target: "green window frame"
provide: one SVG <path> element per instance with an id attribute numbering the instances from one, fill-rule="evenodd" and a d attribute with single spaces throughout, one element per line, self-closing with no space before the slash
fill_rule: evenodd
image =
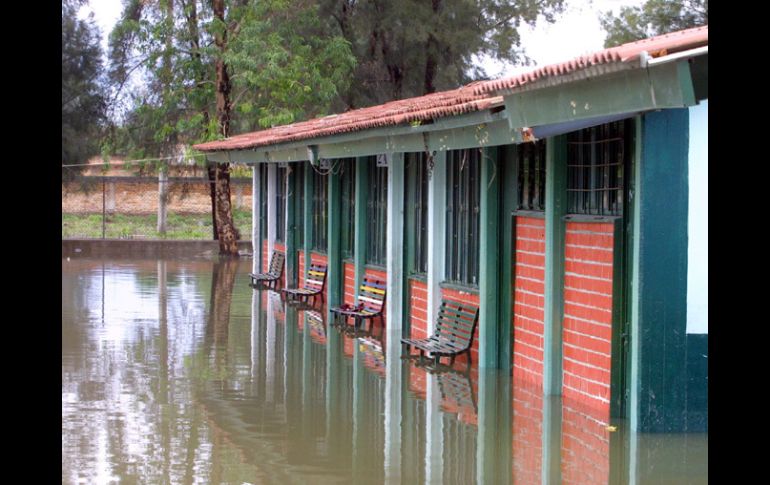
<path id="1" fill-rule="evenodd" d="M 355 158 L 347 158 L 340 161 L 339 175 L 341 178 L 341 209 L 342 213 L 341 218 L 341 254 L 343 259 L 354 259 L 355 223 Z"/>
<path id="2" fill-rule="evenodd" d="M 326 175 L 313 168 L 312 185 L 313 183 L 312 212 L 312 236 L 311 247 L 313 251 L 327 252 L 328 230 L 328 180 Z"/>
<path id="3" fill-rule="evenodd" d="M 283 167 L 277 167 L 276 172 L 276 193 L 275 197 L 276 207 L 276 232 L 275 239 L 280 242 L 284 242 L 286 233 L 285 229 L 286 222 L 285 218 L 286 210 L 286 186 L 287 168 Z"/>
<path id="4" fill-rule="evenodd" d="M 377 167 L 373 157 L 367 162 L 371 164 L 368 171 L 367 226 L 366 263 L 381 266 L 385 266 L 386 260 L 387 203 L 388 167 Z"/>
<path id="5" fill-rule="evenodd" d="M 446 252 L 445 279 L 450 282 L 466 286 L 477 287 L 479 280 L 480 210 L 480 160 L 481 156 L 480 149 L 465 149 L 447 151 L 446 218 Z"/>
<path id="6" fill-rule="evenodd" d="M 428 232 L 427 228 L 428 206 L 428 182 L 427 161 L 424 153 L 406 153 L 406 177 L 407 189 L 405 205 L 410 238 L 408 245 L 412 250 L 411 259 L 408 263 L 409 273 L 414 274 L 423 274 L 427 273 Z"/>
<path id="7" fill-rule="evenodd" d="M 546 151 L 546 140 L 539 140 L 535 142 L 524 143 L 517 146 L 518 172 L 518 197 L 517 210 L 543 212 L 545 208 Z"/>
<path id="8" fill-rule="evenodd" d="M 633 151 L 633 136 L 634 132 L 633 119 L 627 119 L 578 130 L 567 135 L 568 197 L 568 213 L 578 215 L 623 216 L 625 169 L 628 165 Z"/>

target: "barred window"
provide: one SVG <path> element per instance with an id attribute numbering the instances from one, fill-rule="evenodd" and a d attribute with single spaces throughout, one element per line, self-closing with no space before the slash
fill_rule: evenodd
<path id="1" fill-rule="evenodd" d="M 452 150 L 447 153 L 447 202 L 446 225 L 446 262 L 445 277 L 447 281 L 473 286 L 478 285 L 479 269 L 479 256 L 480 226 L 479 222 L 480 206 L 480 153 L 478 149 L 466 149 L 464 150 Z"/>
<path id="2" fill-rule="evenodd" d="M 322 174 L 313 169 L 313 178 L 312 223 L 312 249 L 324 252 L 327 250 L 327 232 L 328 210 L 328 187 L 327 176 Z"/>
<path id="3" fill-rule="evenodd" d="M 384 266 L 386 261 L 387 185 L 387 167 L 376 167 L 375 157 L 369 157 L 365 163 L 369 163 L 368 178 L 367 217 L 367 239 L 366 262 L 373 264 Z"/>
<path id="4" fill-rule="evenodd" d="M 268 198 L 267 194 L 268 178 L 268 168 L 266 163 L 260 163 L 258 167 L 260 175 L 259 181 L 260 183 L 260 224 L 261 238 L 267 238 L 267 204 Z"/>
<path id="5" fill-rule="evenodd" d="M 296 170 L 295 179 L 298 183 L 294 185 L 299 189 L 292 189 L 297 190 L 298 200 L 298 209 L 296 212 L 296 221 L 297 219 L 296 230 L 297 246 L 301 249 L 304 245 L 304 202 L 305 198 L 304 183 L 304 172 L 307 168 L 306 165 L 310 162 L 300 162 L 292 165 L 292 169 Z"/>
<path id="6" fill-rule="evenodd" d="M 342 258 L 351 259 L 354 257 L 355 223 L 355 159 L 350 158 L 340 160 L 339 174 L 341 178 L 341 202 L 342 206 L 341 211 L 341 246 Z"/>
<path id="7" fill-rule="evenodd" d="M 285 242 L 286 189 L 286 178 L 287 168 L 277 167 L 276 170 L 276 193 L 275 197 L 276 207 L 276 241 Z"/>
<path id="8" fill-rule="evenodd" d="M 409 213 L 408 219 L 412 227 L 412 240 L 408 242 L 414 249 L 413 256 L 414 260 L 408 263 L 410 270 L 415 273 L 427 273 L 427 225 L 428 191 L 427 163 L 425 153 L 407 153 L 406 157 L 407 183 L 407 196 L 406 209 Z"/>
<path id="9" fill-rule="evenodd" d="M 619 216 L 623 214 L 624 180 L 624 169 L 630 159 L 632 147 L 633 120 L 629 119 L 580 130 L 569 134 L 567 138 L 568 150 L 568 213 L 573 214 L 582 214 L 606 216 Z"/>
<path id="10" fill-rule="evenodd" d="M 544 211 L 545 199 L 545 178 L 546 156 L 546 144 L 545 140 L 540 140 L 530 143 L 524 143 L 517 146 L 518 164 L 518 210 L 539 211 Z"/>

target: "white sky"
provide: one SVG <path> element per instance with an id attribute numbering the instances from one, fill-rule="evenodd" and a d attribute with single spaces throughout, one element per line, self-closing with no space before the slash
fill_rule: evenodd
<path id="1" fill-rule="evenodd" d="M 644 0 L 566 0 L 565 13 L 559 16 L 554 24 L 539 22 L 534 30 L 526 26 L 521 29 L 522 44 L 531 58 L 539 65 L 545 65 L 570 59 L 577 56 L 602 49 L 605 35 L 598 21 L 598 13 L 613 10 L 616 14 L 621 6 L 630 5 L 640 5 Z M 90 0 L 90 7 L 84 7 L 81 14 L 93 11 L 97 23 L 101 28 L 103 36 L 103 46 L 106 53 L 107 43 L 106 38 L 120 14 L 121 10 L 121 0 Z M 505 65 L 487 59 L 481 61 L 492 78 L 509 76 L 530 68 Z"/>

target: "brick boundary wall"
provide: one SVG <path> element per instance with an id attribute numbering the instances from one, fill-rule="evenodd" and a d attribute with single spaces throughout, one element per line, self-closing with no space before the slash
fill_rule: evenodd
<path id="1" fill-rule="evenodd" d="M 538 218 L 517 216 L 515 232 L 516 236 L 514 269 L 513 348 L 513 371 L 514 379 L 530 382 L 537 386 L 543 385 L 544 334 L 544 299 L 545 253 L 545 220 Z"/>
<path id="2" fill-rule="evenodd" d="M 596 409 L 608 417 L 610 401 L 611 352 L 613 288 L 614 227 L 613 223 L 589 223 L 567 222 L 565 249 L 563 344 L 563 396 Z"/>
<path id="3" fill-rule="evenodd" d="M 159 185 L 157 177 L 82 177 L 69 184 L 62 184 L 62 214 L 101 214 L 103 201 L 107 213 L 142 215 L 156 214 L 158 209 L 158 193 Z M 168 181 L 169 195 L 168 212 L 179 214 L 211 214 L 211 203 L 208 180 L 203 178 L 179 177 L 170 177 Z M 231 179 L 231 199 L 234 208 L 250 211 L 252 202 L 252 180 L 240 179 Z M 104 179 L 104 195 L 102 189 L 102 179 Z"/>

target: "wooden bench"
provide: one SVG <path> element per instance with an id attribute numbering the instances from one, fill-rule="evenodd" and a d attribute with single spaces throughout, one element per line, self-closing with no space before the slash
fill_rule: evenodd
<path id="1" fill-rule="evenodd" d="M 307 277 L 302 288 L 288 288 L 280 290 L 290 298 L 307 302 L 309 297 L 313 297 L 314 303 L 316 296 L 320 295 L 323 302 L 323 291 L 325 286 L 327 271 L 327 266 L 314 263 L 310 265 Z"/>
<path id="2" fill-rule="evenodd" d="M 380 317 L 384 327 L 383 313 L 386 297 L 386 283 L 376 279 L 368 277 L 364 277 L 358 293 L 358 305 L 353 307 L 346 305 L 333 308 L 330 310 L 335 316 L 335 320 L 341 316 L 346 324 L 348 317 L 354 317 L 354 327 L 358 330 L 362 321 L 367 319 L 372 320 L 376 317 Z"/>
<path id="3" fill-rule="evenodd" d="M 269 284 L 278 281 L 281 277 L 283 272 L 285 259 L 285 255 L 281 252 L 273 250 L 271 260 L 268 271 L 265 273 L 257 273 L 259 274 L 250 273 L 249 275 L 251 279 L 251 286 L 253 287 L 260 283 L 265 283 Z"/>
<path id="4" fill-rule="evenodd" d="M 420 351 L 420 359 L 427 352 L 431 353 L 436 364 L 440 364 L 440 357 L 451 357 L 450 365 L 452 365 L 457 355 L 467 352 L 469 365 L 471 361 L 470 349 L 472 345 L 475 331 L 478 321 L 478 306 L 462 303 L 447 299 L 442 299 L 434 335 L 424 339 L 401 338 L 401 343 L 406 345 L 408 354 L 412 345 Z"/>

